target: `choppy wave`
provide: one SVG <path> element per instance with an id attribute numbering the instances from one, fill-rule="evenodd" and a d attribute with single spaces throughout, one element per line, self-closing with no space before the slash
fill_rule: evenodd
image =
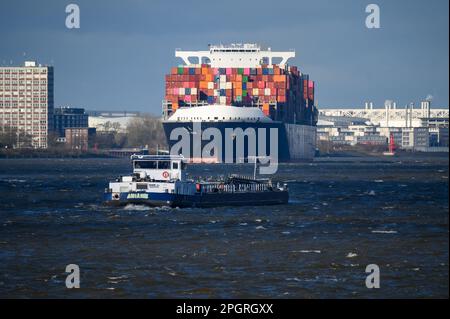
<path id="1" fill-rule="evenodd" d="M 397 231 L 393 230 L 373 230 L 370 232 L 374 233 L 389 234 L 394 234 L 398 233 Z"/>

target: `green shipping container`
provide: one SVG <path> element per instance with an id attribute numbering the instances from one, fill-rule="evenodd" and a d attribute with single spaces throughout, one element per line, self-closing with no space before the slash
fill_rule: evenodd
<path id="1" fill-rule="evenodd" d="M 244 73 L 244 69 L 242 68 L 238 68 L 238 74 L 242 75 Z"/>
<path id="2" fill-rule="evenodd" d="M 242 82 L 248 82 L 248 76 L 243 76 L 242 78 Z"/>
<path id="3" fill-rule="evenodd" d="M 237 102 L 241 102 L 242 100 L 242 96 L 238 95 L 240 96 L 236 96 L 236 100 Z"/>
<path id="4" fill-rule="evenodd" d="M 247 96 L 247 90 L 242 90 L 242 96 Z"/>
<path id="5" fill-rule="evenodd" d="M 183 69 L 185 68 L 181 67 L 178 67 L 177 73 L 180 75 L 183 75 Z"/>

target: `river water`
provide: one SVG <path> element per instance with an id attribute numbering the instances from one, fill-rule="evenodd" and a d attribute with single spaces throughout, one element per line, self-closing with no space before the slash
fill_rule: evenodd
<path id="1" fill-rule="evenodd" d="M 102 205 L 102 196 L 108 180 L 130 172 L 129 160 L 123 159 L 0 159 L 0 297 L 5 298 L 322 298 L 410 298 L 449 297 L 448 157 L 432 157 L 404 158 L 348 158 L 318 159 L 311 163 L 281 164 L 274 178 L 288 183 L 290 190 L 290 203 L 282 206 L 199 209 L 150 208 L 137 206 L 110 208 Z M 211 176 L 231 173 L 252 174 L 252 165 L 195 165 L 188 168 L 192 176 Z M 69 264 L 78 264 L 81 276 L 80 289 L 67 289 L 65 267 Z M 365 268 L 371 263 L 380 267 L 380 289 L 367 289 Z"/>

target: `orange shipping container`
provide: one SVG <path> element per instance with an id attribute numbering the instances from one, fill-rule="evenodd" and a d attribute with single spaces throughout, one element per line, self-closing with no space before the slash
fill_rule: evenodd
<path id="1" fill-rule="evenodd" d="M 264 103 L 262 109 L 262 110 L 265 115 L 269 115 L 270 112 L 269 105 L 268 103 Z"/>

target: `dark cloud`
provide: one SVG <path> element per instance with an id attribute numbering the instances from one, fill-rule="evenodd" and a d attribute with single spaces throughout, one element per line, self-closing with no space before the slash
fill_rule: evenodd
<path id="1" fill-rule="evenodd" d="M 164 91 L 164 74 L 174 65 L 181 63 L 174 56 L 175 48 L 194 50 L 205 49 L 208 43 L 257 42 L 270 46 L 275 50 L 296 49 L 297 56 L 292 62 L 316 79 L 318 100 L 321 107 L 362 105 L 367 98 L 381 106 L 386 98 L 397 100 L 400 105 L 419 100 L 430 94 L 434 95 L 433 105 L 448 107 L 448 56 L 448 0 L 414 1 L 401 0 L 391 1 L 373 1 L 381 7 L 381 30 L 369 30 L 365 28 L 365 7 L 370 1 L 353 0 L 331 1 L 285 1 L 121 1 L 117 0 L 43 1 L 0 1 L 0 63 L 22 63 L 25 58 L 34 58 L 42 63 L 55 64 L 56 81 L 55 92 L 57 105 L 71 105 L 89 108 L 134 109 L 159 114 Z M 79 4 L 81 12 L 81 30 L 69 30 L 65 28 L 65 6 L 70 2 Z"/>

